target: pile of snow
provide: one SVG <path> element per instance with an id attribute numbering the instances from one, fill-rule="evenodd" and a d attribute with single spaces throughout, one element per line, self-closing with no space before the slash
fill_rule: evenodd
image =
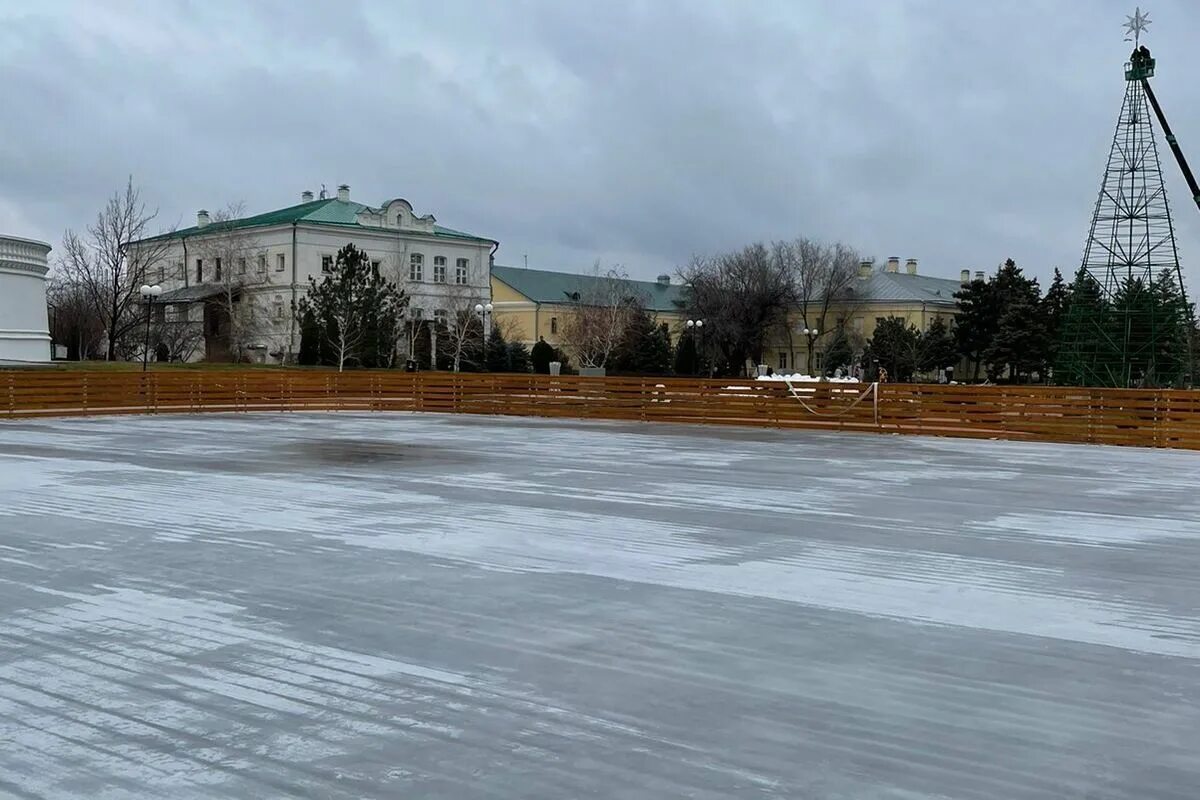
<path id="1" fill-rule="evenodd" d="M 859 383 L 860 381 L 851 377 L 828 377 L 824 378 L 817 376 L 811 376 L 806 374 L 797 373 L 793 374 L 775 374 L 767 376 L 760 376 L 755 379 L 759 381 L 773 381 L 799 383 L 806 382 L 818 382 Z"/>

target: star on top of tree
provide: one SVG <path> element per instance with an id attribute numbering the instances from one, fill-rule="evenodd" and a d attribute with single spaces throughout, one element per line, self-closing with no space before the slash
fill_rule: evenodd
<path id="1" fill-rule="evenodd" d="M 1151 21 L 1147 13 L 1142 13 L 1140 7 L 1136 7 L 1134 15 L 1127 17 L 1127 21 L 1124 26 L 1126 29 L 1127 34 L 1131 35 L 1136 44 L 1140 41 L 1140 34 L 1146 30 Z M 1126 41 L 1130 40 L 1127 35 Z"/>

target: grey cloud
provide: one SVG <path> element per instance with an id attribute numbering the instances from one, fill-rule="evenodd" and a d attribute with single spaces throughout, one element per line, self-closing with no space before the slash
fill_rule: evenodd
<path id="1" fill-rule="evenodd" d="M 963 267 L 988 269 L 1010 255 L 1038 276 L 1077 264 L 1121 98 L 1124 2 L 996 4 L 864 1 L 835 4 L 671 2 L 362 3 L 206 2 L 87 4 L 0 10 L 0 66 L 8 84 L 0 126 L 0 225 L 57 243 L 64 228 L 85 225 L 105 197 L 131 172 L 166 221 L 189 222 L 196 208 L 241 200 L 255 212 L 289 204 L 301 189 L 350 181 L 355 197 L 371 203 L 399 194 L 447 224 L 500 239 L 500 262 L 580 270 L 599 257 L 645 277 L 675 267 L 693 254 L 800 234 L 846 240 L 869 254 L 919 257 L 927 270 L 950 276 Z M 1200 162 L 1200 108 L 1188 66 L 1200 8 L 1164 1 L 1155 6 L 1149 43 L 1161 61 L 1157 87 L 1182 143 Z M 1200 256 L 1200 220 L 1173 162 L 1164 162 L 1185 264 Z"/>

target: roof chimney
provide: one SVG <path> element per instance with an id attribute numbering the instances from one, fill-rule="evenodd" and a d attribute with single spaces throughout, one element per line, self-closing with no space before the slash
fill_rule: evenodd
<path id="1" fill-rule="evenodd" d="M 347 184 L 342 184 L 338 186 L 337 193 L 337 200 L 344 202 L 348 202 L 350 198 L 350 186 Z"/>
<path id="2" fill-rule="evenodd" d="M 305 203 L 313 201 L 314 197 L 313 192 L 308 190 L 306 190 L 301 193 L 301 201 Z"/>
<path id="3" fill-rule="evenodd" d="M 197 212 L 197 227 L 202 228 L 207 226 L 210 222 L 209 211 L 202 209 Z"/>
<path id="4" fill-rule="evenodd" d="M 662 274 L 657 277 L 657 284 L 661 286 L 669 286 L 671 281 L 669 274 Z"/>
<path id="5" fill-rule="evenodd" d="M 890 273 L 898 273 L 900 257 L 892 256 L 888 258 L 886 265 L 886 271 Z"/>
<path id="6" fill-rule="evenodd" d="M 975 272 L 975 280 L 983 281 L 985 276 L 984 271 L 980 270 Z"/>
<path id="7" fill-rule="evenodd" d="M 909 258 L 906 262 L 906 270 L 907 274 L 912 275 L 916 275 L 918 262 L 916 258 Z"/>
<path id="8" fill-rule="evenodd" d="M 869 278 L 873 271 L 873 261 L 864 259 L 860 262 L 858 270 L 858 278 Z"/>
<path id="9" fill-rule="evenodd" d="M 965 285 L 971 282 L 970 274 L 970 270 L 966 269 L 962 269 L 960 275 L 960 282 Z"/>

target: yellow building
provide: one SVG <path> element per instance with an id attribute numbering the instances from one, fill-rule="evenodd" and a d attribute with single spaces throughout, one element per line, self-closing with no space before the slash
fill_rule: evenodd
<path id="1" fill-rule="evenodd" d="M 902 267 L 899 257 L 890 257 L 882 268 L 876 268 L 872 260 L 860 263 L 858 275 L 843 301 L 831 303 L 823 321 L 819 318 L 821 302 L 810 304 L 809 314 L 803 315 L 798 308 L 790 315 L 789 324 L 772 338 L 765 354 L 768 366 L 778 372 L 807 372 L 810 364 L 814 373 L 832 370 L 841 365 L 823 364 L 823 351 L 838 328 L 844 327 L 853 345 L 859 350 L 874 333 L 876 326 L 886 318 L 897 317 L 921 331 L 927 330 L 935 319 L 942 318 L 950 329 L 958 309 L 954 296 L 970 278 L 970 271 L 962 270 L 958 280 L 918 274 L 918 260 L 909 258 Z M 808 329 L 817 328 L 815 338 L 804 334 L 806 316 Z M 812 361 L 808 360 L 810 339 L 812 344 Z"/>
<path id="2" fill-rule="evenodd" d="M 777 372 L 809 372 L 829 372 L 841 365 L 823 364 L 823 353 L 837 329 L 844 327 L 854 348 L 860 350 L 884 318 L 897 317 L 923 332 L 937 319 L 942 318 L 950 329 L 957 311 L 954 295 L 971 276 L 963 269 L 958 280 L 918 274 L 918 260 L 891 257 L 878 269 L 872 261 L 863 261 L 845 299 L 831 304 L 823 320 L 819 318 L 821 302 L 812 303 L 806 316 L 798 307 L 789 314 L 788 324 L 773 332 L 764 353 L 765 363 Z M 539 338 L 556 347 L 563 347 L 563 331 L 578 306 L 588 295 L 592 282 L 606 279 L 591 275 L 500 266 L 492 267 L 491 279 L 494 322 L 510 337 L 532 346 Z M 655 281 L 627 280 L 630 296 L 637 297 L 658 321 L 667 323 L 674 341 L 682 331 L 686 288 L 664 274 Z M 816 336 L 805 336 L 805 329 L 817 328 Z M 809 362 L 810 339 L 813 352 Z"/>
<path id="3" fill-rule="evenodd" d="M 493 319 L 509 337 L 532 345 L 540 339 L 555 347 L 561 346 L 563 331 L 579 303 L 586 300 L 594 283 L 608 279 L 591 275 L 493 265 L 491 273 Z M 661 274 L 656 281 L 627 280 L 629 296 L 638 299 L 657 321 L 668 323 L 674 336 L 681 318 L 682 286 L 672 282 L 670 276 Z"/>

